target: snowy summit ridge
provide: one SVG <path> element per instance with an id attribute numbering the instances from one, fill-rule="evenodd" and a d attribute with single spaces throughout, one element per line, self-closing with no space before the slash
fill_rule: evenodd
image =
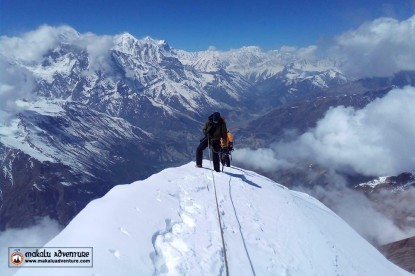
<path id="1" fill-rule="evenodd" d="M 385 259 L 379 252 L 361 237 L 339 217 L 316 199 L 306 194 L 290 190 L 256 173 L 234 167 L 225 169 L 223 173 L 213 173 L 208 168 L 197 169 L 192 162 L 181 167 L 167 169 L 144 180 L 114 187 L 103 198 L 92 201 L 59 235 L 45 246 L 51 247 L 86 246 L 94 248 L 94 268 L 46 269 L 34 268 L 39 275 L 180 275 L 225 275 L 225 265 L 213 183 L 215 183 L 224 236 L 229 275 L 411 275 Z M 33 269 L 26 268 L 18 271 L 17 275 L 33 275 Z"/>

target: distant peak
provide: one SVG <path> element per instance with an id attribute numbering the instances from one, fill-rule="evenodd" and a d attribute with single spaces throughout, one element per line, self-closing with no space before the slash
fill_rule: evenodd
<path id="1" fill-rule="evenodd" d="M 168 43 L 164 40 L 158 40 L 153 38 L 149 36 L 145 36 L 141 41 L 145 43 L 155 45 L 159 47 L 164 49 L 165 50 L 170 50 L 170 47 Z"/>
<path id="2" fill-rule="evenodd" d="M 130 45 L 130 46 L 136 43 L 137 41 L 137 39 L 129 33 L 126 32 L 115 36 L 114 39 L 115 44 L 122 45 L 124 45 L 124 47 L 128 45 Z"/>
<path id="3" fill-rule="evenodd" d="M 152 42 L 157 41 L 150 36 L 146 36 L 142 39 L 145 41 L 150 41 Z"/>
<path id="4" fill-rule="evenodd" d="M 158 43 L 160 45 L 164 45 L 169 44 L 164 40 L 159 40 Z"/>
<path id="5" fill-rule="evenodd" d="M 123 33 L 120 35 L 119 36 L 120 39 L 125 40 L 137 40 L 134 36 L 127 32 L 126 32 L 124 33 Z"/>
<path id="6" fill-rule="evenodd" d="M 161 40 L 155 39 L 150 36 L 147 36 L 142 39 L 142 40 L 148 42 L 153 43 L 151 44 L 162 45 L 168 45 L 168 44 L 165 40 Z"/>
<path id="7" fill-rule="evenodd" d="M 261 54 L 263 52 L 261 48 L 257 46 L 244 46 L 238 49 L 233 49 L 228 52 L 233 53 L 242 53 L 247 54 L 245 53 L 256 54 Z"/>
<path id="8" fill-rule="evenodd" d="M 162 51 L 163 52 L 169 52 L 171 48 L 170 47 L 165 40 L 156 40 L 149 36 L 139 39 L 135 38 L 134 36 L 129 33 L 124 33 L 119 35 L 114 38 L 115 45 L 115 49 L 125 53 L 137 54 L 137 51 L 142 51 L 139 49 L 151 49 L 156 52 Z"/>
<path id="9" fill-rule="evenodd" d="M 79 39 L 80 35 L 76 30 L 71 27 L 67 26 L 62 26 L 58 28 L 59 32 L 59 37 L 62 42 L 71 42 L 75 40 Z"/>
<path id="10" fill-rule="evenodd" d="M 244 46 L 240 49 L 244 50 L 255 51 L 262 51 L 260 47 L 258 46 Z"/>

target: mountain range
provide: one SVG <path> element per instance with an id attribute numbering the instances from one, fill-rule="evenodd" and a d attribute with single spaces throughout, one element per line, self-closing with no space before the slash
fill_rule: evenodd
<path id="1" fill-rule="evenodd" d="M 65 225 L 92 200 L 101 197 L 114 186 L 145 178 L 166 167 L 183 164 L 194 158 L 195 149 L 202 134 L 200 128 L 210 112 L 219 110 L 236 132 L 240 146 L 256 146 L 280 139 L 284 127 L 292 125 L 301 130 L 313 125 L 333 105 L 363 106 L 376 98 L 381 97 L 394 87 L 415 84 L 415 72 L 402 72 L 392 77 L 356 80 L 342 74 L 339 60 L 308 58 L 292 50 L 263 51 L 257 47 L 246 47 L 225 52 L 214 50 L 188 52 L 172 48 L 167 42 L 150 38 L 138 39 L 127 33 L 112 37 L 101 45 L 86 42 L 85 37 L 72 29 L 66 29 L 58 35 L 57 39 L 36 58 L 30 60 L 8 53 L 2 48 L 0 52 L 2 61 L 11 72 L 19 72 L 15 83 L 24 82 L 30 91 L 17 100 L 13 110 L 5 108 L 6 116 L 0 128 L 0 230 L 31 225 L 37 217 L 49 216 Z M 253 140 L 252 132 L 258 133 Z"/>
<path id="2" fill-rule="evenodd" d="M 227 53 L 212 51 L 189 53 L 171 48 L 165 41 L 155 40 L 149 37 L 139 40 L 128 34 L 124 34 L 114 37 L 109 48 L 100 57 L 94 56 L 88 47 L 79 43 L 80 35 L 73 30 L 67 30 L 60 35 L 56 44 L 44 51 L 39 59 L 28 61 L 1 51 L 2 57 L 12 71 L 23 72 L 23 77 L 31 80 L 30 92 L 27 97 L 19 99 L 16 104 L 19 111 L 14 117 L 8 117 L 0 129 L 0 158 L 2 166 L 0 193 L 0 229 L 24 226 L 32 223 L 34 217 L 49 215 L 64 225 L 92 199 L 102 196 L 112 186 L 146 177 L 167 166 L 184 162 L 192 156 L 196 141 L 203 135 L 198 131 L 203 120 L 213 110 L 219 110 L 232 120 L 241 116 L 252 117 L 251 113 L 265 109 L 259 104 L 261 91 L 256 84 L 274 78 L 274 82 L 286 75 L 290 83 L 286 93 L 290 94 L 289 89 L 308 83 L 320 89 L 327 87 L 327 83 L 313 81 L 327 75 L 338 81 L 344 81 L 345 77 L 340 74 L 330 74 L 334 69 L 326 65 L 298 60 L 294 54 L 274 52 L 265 53 L 256 48 L 249 47 Z M 281 101 L 282 95 L 278 95 L 271 101 Z M 252 70 L 246 70 L 248 64 Z"/>

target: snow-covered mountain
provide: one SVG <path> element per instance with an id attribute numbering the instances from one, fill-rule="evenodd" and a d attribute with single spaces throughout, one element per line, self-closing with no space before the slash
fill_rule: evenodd
<path id="1" fill-rule="evenodd" d="M 415 187 L 415 177 L 414 173 L 405 172 L 407 173 L 402 173 L 396 176 L 387 176 L 379 177 L 370 181 L 358 184 L 354 188 L 362 191 L 369 194 L 374 193 L 378 193 L 384 190 L 389 190 L 395 192 L 402 191 L 411 187 Z"/>
<path id="2" fill-rule="evenodd" d="M 345 84 L 351 81 L 339 70 L 339 61 L 327 59 L 317 59 L 313 57 L 308 57 L 302 54 L 301 51 L 287 50 L 276 50 L 265 52 L 258 47 L 251 46 L 224 52 L 212 50 L 191 53 L 179 50 L 175 50 L 181 62 L 203 72 L 217 72 L 222 70 L 240 75 L 248 81 L 253 87 L 255 92 L 255 96 L 250 102 L 254 110 L 258 109 L 271 108 L 295 100 L 304 99 L 309 98 L 330 88 Z"/>
<path id="3" fill-rule="evenodd" d="M 307 72 L 327 72 L 334 69 L 340 73 L 336 61 L 327 59 L 320 60 L 304 56 L 293 50 L 280 50 L 264 51 L 260 48 L 255 46 L 249 46 L 224 52 L 213 49 L 197 52 L 188 52 L 180 50 L 175 50 L 182 63 L 193 67 L 200 71 L 207 72 L 215 72 L 221 69 L 232 72 L 236 72 L 247 78 L 248 80 L 256 82 L 267 79 L 281 73 L 288 68 L 297 69 L 297 74 L 307 74 Z M 291 80 L 296 76 L 291 75 Z"/>
<path id="4" fill-rule="evenodd" d="M 258 174 L 235 167 L 228 168 L 222 173 L 213 172 L 207 168 L 197 169 L 192 162 L 180 167 L 167 169 L 144 180 L 127 185 L 116 186 L 102 198 L 93 201 L 71 221 L 61 233 L 46 245 L 47 247 L 80 246 L 93 247 L 93 268 L 22 268 L 15 275 L 133 275 L 227 275 L 281 275 L 411 275 L 390 262 L 335 214 L 320 202 L 306 194 L 290 190 Z M 223 229 L 224 249 L 222 243 L 219 218 Z"/>
<path id="5" fill-rule="evenodd" d="M 415 227 L 415 208 L 413 203 L 415 202 L 415 177 L 414 173 L 405 172 L 395 176 L 389 176 L 379 177 L 369 181 L 354 186 L 354 189 L 361 192 L 372 202 L 376 209 L 387 217 L 402 229 L 410 229 Z"/>
<path id="6" fill-rule="evenodd" d="M 71 43 L 61 42 L 42 56 L 40 60 L 28 64 L 14 60 L 10 63 L 16 66 L 22 66 L 34 75 L 39 86 L 36 91 L 40 96 L 67 99 L 81 102 L 99 109 L 111 115 L 131 117 L 140 105 L 143 99 L 150 100 L 155 109 L 160 109 L 164 112 L 170 114 L 176 111 L 188 111 L 199 114 L 208 107 L 223 107 L 222 98 L 227 97 L 236 101 L 240 101 L 244 91 L 250 86 L 248 82 L 232 73 L 220 71 L 210 72 L 199 71 L 182 63 L 173 49 L 164 41 L 155 40 L 149 37 L 139 40 L 126 33 L 121 35 L 114 36 L 107 50 L 100 56 L 101 60 L 96 60 L 93 54 L 85 47 L 78 45 L 75 40 Z M 221 94 L 213 94 L 216 89 L 223 89 Z"/>
<path id="7" fill-rule="evenodd" d="M 19 39 L 3 37 L 0 49 L 1 65 L 7 68 L 3 79 L 5 87 L 21 97 L 14 96 L 4 105 L 3 116 L 0 126 L 0 160 L 1 164 L 0 185 L 0 229 L 25 226 L 31 223 L 34 216 L 50 215 L 64 225 L 90 200 L 100 196 L 114 185 L 145 177 L 163 168 L 188 161 L 193 155 L 194 148 L 201 135 L 199 130 L 203 120 L 214 110 L 219 110 L 232 121 L 249 119 L 252 111 L 271 107 L 269 103 L 281 104 L 284 94 L 299 83 L 316 76 L 326 79 L 327 83 L 311 82 L 322 91 L 331 83 L 325 76 L 332 80 L 345 78 L 332 62 L 308 61 L 292 52 L 275 51 L 265 52 L 256 47 L 248 47 L 227 52 L 209 51 L 190 53 L 172 48 L 165 41 L 149 38 L 137 39 L 127 33 L 110 37 L 94 37 L 89 34 L 80 34 L 69 27 L 55 29 L 49 44 L 24 46 L 24 51 L 16 51 Z M 272 78 L 284 79 L 280 93 L 268 93 L 267 107 L 261 106 L 265 89 L 261 83 Z M 20 216 L 16 214 L 15 204 L 22 204 Z M 302 90 L 301 97 L 311 96 Z M 18 203 L 15 197 L 22 197 Z"/>
<path id="8" fill-rule="evenodd" d="M 374 79 L 361 83 L 351 82 L 338 68 L 338 61 L 317 59 L 303 50 L 287 49 L 264 51 L 257 47 L 246 47 L 225 52 L 214 50 L 191 53 L 172 48 L 166 41 L 149 38 L 137 39 L 128 33 L 112 36 L 97 36 L 79 33 L 68 27 L 54 29 L 48 40 L 30 44 L 21 38 L 0 37 L 0 66 L 5 67 L 1 87 L 8 93 L 0 95 L 5 101 L 0 104 L 1 121 L 0 126 L 0 229 L 30 225 L 36 216 L 50 216 L 65 226 L 90 200 L 101 196 L 115 185 L 144 178 L 166 167 L 185 163 L 194 157 L 194 150 L 202 134 L 200 130 L 203 122 L 210 113 L 217 110 L 224 114 L 230 126 L 241 126 L 242 130 L 237 137 L 248 146 L 253 129 L 249 122 L 254 118 L 262 120 L 264 127 L 261 131 L 268 131 L 268 138 L 279 138 L 274 132 L 275 120 L 265 124 L 275 108 L 305 101 L 313 102 L 316 98 L 339 99 L 339 92 L 352 96 L 355 88 L 360 93 L 380 87 Z M 299 113 L 294 122 L 299 123 L 303 114 Z M 304 125 L 313 125 L 311 116 Z M 404 75 L 399 79 L 406 80 L 408 76 Z M 408 75 L 411 81 L 414 75 Z"/>

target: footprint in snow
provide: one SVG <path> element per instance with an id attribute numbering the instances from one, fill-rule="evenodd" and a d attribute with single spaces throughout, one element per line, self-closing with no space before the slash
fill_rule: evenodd
<path id="1" fill-rule="evenodd" d="M 160 189 L 157 189 L 156 193 L 157 191 L 156 200 L 157 200 L 161 202 L 162 201 L 161 198 L 161 194 Z"/>
<path id="2" fill-rule="evenodd" d="M 124 228 L 123 227 L 119 227 L 118 230 L 124 234 L 128 236 L 131 236 L 129 232 Z"/>
<path id="3" fill-rule="evenodd" d="M 114 249 L 108 249 L 108 250 L 112 255 L 118 259 L 120 259 L 120 252 L 118 250 Z"/>
<path id="4" fill-rule="evenodd" d="M 184 224 L 191 228 L 193 228 L 197 225 L 196 224 L 193 218 L 190 216 L 184 213 L 181 213 L 180 216 Z"/>

